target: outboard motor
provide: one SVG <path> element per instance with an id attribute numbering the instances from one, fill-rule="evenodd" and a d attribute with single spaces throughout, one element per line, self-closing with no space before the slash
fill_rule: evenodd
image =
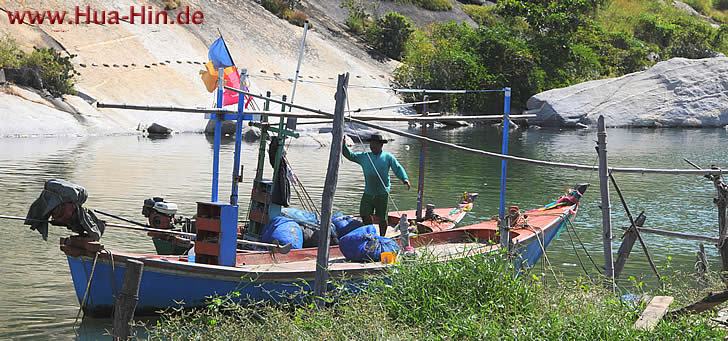
<path id="1" fill-rule="evenodd" d="M 153 198 L 145 200 L 142 210 L 143 215 L 148 218 L 149 224 L 151 227 L 161 229 L 171 229 L 174 222 L 174 218 L 177 211 L 177 204 L 165 202 L 163 198 L 159 197 L 153 197 Z"/>

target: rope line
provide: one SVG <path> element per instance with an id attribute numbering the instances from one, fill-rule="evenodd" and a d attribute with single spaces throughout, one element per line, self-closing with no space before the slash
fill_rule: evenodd
<path id="1" fill-rule="evenodd" d="M 591 280 L 593 280 L 592 279 L 581 258 L 576 247 L 573 237 L 570 230 L 567 225 L 566 230 L 568 235 L 572 246 L 572 248 L 582 269 L 587 277 Z"/>
<path id="2" fill-rule="evenodd" d="M 599 167 L 585 165 L 532 159 L 486 151 L 450 143 L 435 139 L 414 134 L 404 131 L 387 127 L 349 117 L 348 116 L 347 120 L 375 129 L 410 138 L 431 143 L 442 146 L 484 156 L 532 164 L 577 170 L 597 171 Z M 699 175 L 712 174 L 720 174 L 728 172 L 727 170 L 717 169 L 658 169 L 644 168 L 622 167 L 609 167 L 610 171 L 615 172 L 649 174 Z M 333 118 L 333 114 L 321 110 L 315 109 L 300 105 L 287 103 L 277 100 L 271 99 L 271 102 L 287 104 L 295 108 L 318 114 L 328 118 Z M 265 98 L 259 95 L 241 90 L 233 87 L 225 86 L 225 89 L 256 97 Z M 157 108 L 154 110 L 165 110 L 165 108 Z"/>
<path id="3" fill-rule="evenodd" d="M 544 243 L 539 236 L 539 232 L 536 231 L 533 227 L 529 225 L 525 225 L 524 227 L 528 230 L 532 231 L 537 240 L 542 251 L 543 252 L 544 262 L 547 266 L 552 274 L 556 282 L 559 287 L 561 285 L 557 276 L 553 269 L 553 267 L 548 258 L 546 250 Z M 538 227 L 538 229 L 542 232 L 544 232 L 542 228 Z"/>
<path id="4" fill-rule="evenodd" d="M 80 303 L 79 309 L 75 318 L 73 325 L 74 333 L 79 336 L 76 326 L 81 313 L 86 304 L 89 294 L 91 283 L 94 275 L 97 262 L 100 252 L 96 252 L 92 266 L 91 272 L 88 279 L 85 292 L 83 297 Z"/>
<path id="5" fill-rule="evenodd" d="M 567 223 L 570 228 L 571 226 L 573 233 L 574 231 L 574 236 L 576 236 L 578 242 L 588 258 L 594 267 L 597 271 L 597 273 L 601 274 L 603 270 L 597 265 L 591 256 L 581 240 L 576 230 L 571 221 L 567 219 Z"/>

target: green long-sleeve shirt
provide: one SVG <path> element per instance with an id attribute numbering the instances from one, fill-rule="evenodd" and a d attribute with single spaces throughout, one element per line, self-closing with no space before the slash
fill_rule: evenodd
<path id="1" fill-rule="evenodd" d="M 371 152 L 351 152 L 345 144 L 342 151 L 344 157 L 349 160 L 359 164 L 362 168 L 365 179 L 365 194 L 376 195 L 385 194 L 389 193 L 391 189 L 389 175 L 389 169 L 391 168 L 396 176 L 402 181 L 409 180 L 405 170 L 397 160 L 391 153 L 383 151 L 379 154 L 375 154 Z"/>

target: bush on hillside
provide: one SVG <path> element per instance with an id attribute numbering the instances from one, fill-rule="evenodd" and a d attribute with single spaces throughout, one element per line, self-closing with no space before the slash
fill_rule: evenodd
<path id="1" fill-rule="evenodd" d="M 376 20 L 375 24 L 370 27 L 366 30 L 367 39 L 374 49 L 392 59 L 400 59 L 404 50 L 404 45 L 414 30 L 413 25 L 407 17 L 395 12 L 389 12 L 382 17 Z"/>
<path id="2" fill-rule="evenodd" d="M 462 6 L 463 11 L 472 19 L 477 23 L 482 26 L 491 26 L 495 25 L 498 21 L 497 15 L 493 13 L 494 7 L 492 6 L 487 6 L 467 4 Z"/>
<path id="3" fill-rule="evenodd" d="M 714 0 L 713 4 L 714 8 L 715 8 L 722 11 L 728 10 L 728 0 Z"/>
<path id="4" fill-rule="evenodd" d="M 373 22 L 369 13 L 375 12 L 375 2 L 368 2 L 365 0 L 344 0 L 339 7 L 347 9 L 348 13 L 347 19 L 345 21 L 349 31 L 356 35 L 364 35 L 368 29 L 372 26 Z"/>
<path id="5" fill-rule="evenodd" d="M 416 4 L 425 9 L 433 11 L 448 11 L 452 10 L 452 4 L 450 0 L 415 0 Z"/>
<path id="6" fill-rule="evenodd" d="M 677 17 L 671 18 L 663 17 L 653 14 L 644 14 L 640 16 L 639 21 L 635 29 L 635 36 L 644 41 L 657 45 L 660 49 L 667 50 L 670 57 L 701 58 L 712 57 L 716 55 L 716 51 L 724 44 L 722 35 L 708 24 L 692 17 Z"/>
<path id="7" fill-rule="evenodd" d="M 308 18 L 308 17 L 304 12 L 299 9 L 301 7 L 300 0 L 261 0 L 261 5 L 270 12 L 279 17 L 286 20 L 290 23 L 297 26 L 303 27 Z M 309 27 L 311 26 L 309 22 Z"/>
<path id="8" fill-rule="evenodd" d="M 70 55 L 64 56 L 60 52 L 50 48 L 35 48 L 31 53 L 27 53 L 20 50 L 16 42 L 8 37 L 0 39 L 0 68 L 28 68 L 37 70 L 44 87 L 52 96 L 60 96 L 64 94 L 71 94 L 75 93 L 74 86 L 75 81 L 74 78 L 78 74 L 75 70 L 71 61 L 76 55 Z"/>

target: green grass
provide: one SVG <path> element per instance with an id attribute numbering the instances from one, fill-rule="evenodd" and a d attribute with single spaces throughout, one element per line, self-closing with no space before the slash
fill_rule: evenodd
<path id="1" fill-rule="evenodd" d="M 399 265 L 389 275 L 391 282 L 376 280 L 360 295 L 341 298 L 320 311 L 311 304 L 298 306 L 280 306 L 262 305 L 245 307 L 231 303 L 228 299 L 215 299 L 207 309 L 191 312 L 177 312 L 166 315 L 149 330 L 150 339 L 193 339 L 216 340 L 245 339 L 273 340 L 284 339 L 322 339 L 331 340 L 372 339 L 405 340 L 424 339 L 590 340 L 715 340 L 725 338 L 726 333 L 707 324 L 709 313 L 662 321 L 653 332 L 636 331 L 631 327 L 645 306 L 621 301 L 617 296 L 586 280 L 568 281 L 561 279 L 559 286 L 550 277 L 548 286 L 544 285 L 544 274 L 533 273 L 516 276 L 511 262 L 496 255 L 487 255 L 440 263 L 417 261 Z"/>

